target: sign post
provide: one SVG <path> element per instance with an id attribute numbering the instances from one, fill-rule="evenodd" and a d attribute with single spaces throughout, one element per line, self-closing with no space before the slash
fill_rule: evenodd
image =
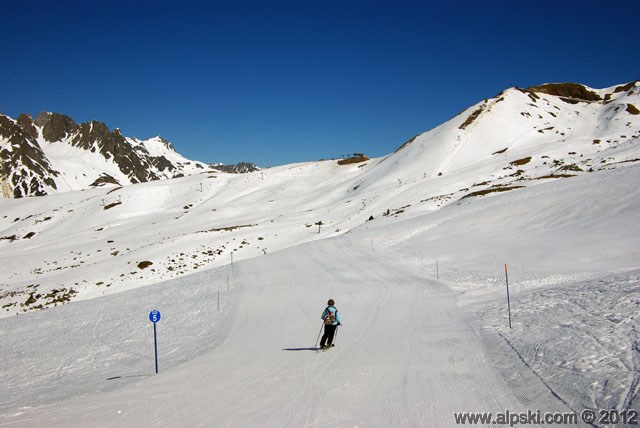
<path id="1" fill-rule="evenodd" d="M 149 315 L 149 320 L 153 323 L 154 331 L 154 339 L 155 361 L 155 369 L 156 375 L 158 372 L 158 362 L 157 339 L 157 335 L 156 324 L 161 318 L 161 313 L 157 310 L 152 310 Z"/>

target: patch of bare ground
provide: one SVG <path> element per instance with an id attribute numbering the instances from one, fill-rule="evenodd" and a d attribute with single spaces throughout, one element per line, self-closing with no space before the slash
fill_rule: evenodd
<path id="1" fill-rule="evenodd" d="M 516 160 L 510 163 L 510 165 L 515 166 L 519 166 L 524 165 L 530 162 L 532 158 L 531 156 Z"/>
<path id="2" fill-rule="evenodd" d="M 355 153 L 352 157 L 339 160 L 337 165 L 346 165 L 364 162 L 370 160 L 367 156 L 361 153 Z"/>
<path id="3" fill-rule="evenodd" d="M 600 101 L 603 99 L 596 93 L 589 90 L 583 85 L 574 83 L 551 83 L 527 88 L 527 91 L 547 94 L 561 97 L 564 101 L 573 103 L 580 101 Z"/>
<path id="4" fill-rule="evenodd" d="M 483 196 L 491 193 L 504 192 L 526 187 L 527 186 L 495 186 L 490 188 L 478 191 L 472 192 L 462 197 L 461 200 L 467 198 L 479 196 Z"/>
<path id="5" fill-rule="evenodd" d="M 143 261 L 139 263 L 138 263 L 137 267 L 142 270 L 145 269 L 150 266 L 153 265 L 153 262 L 149 261 Z"/>
<path id="6" fill-rule="evenodd" d="M 574 177 L 577 175 L 571 174 L 550 174 L 552 175 L 547 175 L 534 178 L 534 179 L 539 180 L 545 179 L 549 179 L 566 178 Z"/>
<path id="7" fill-rule="evenodd" d="M 389 217 L 390 216 L 397 216 L 405 212 L 405 209 L 409 208 L 412 205 L 410 204 L 394 209 L 386 209 L 388 210 L 383 213 L 383 216 Z"/>
<path id="8" fill-rule="evenodd" d="M 475 121 L 484 110 L 486 108 L 486 104 L 482 104 L 480 107 L 470 114 L 467 118 L 459 127 L 459 129 L 463 130 L 465 129 Z"/>
<path id="9" fill-rule="evenodd" d="M 248 225 L 240 225 L 232 226 L 217 228 L 213 228 L 206 231 L 200 231 L 203 232 L 219 232 L 232 231 L 238 229 L 244 228 L 253 227 L 257 226 L 257 224 L 250 224 Z"/>
<path id="10" fill-rule="evenodd" d="M 409 145 L 415 141 L 421 134 L 417 134 L 419 135 L 416 135 L 404 143 L 393 152 L 396 153 L 402 150 Z"/>
<path id="11" fill-rule="evenodd" d="M 119 205 L 123 203 L 121 202 L 116 202 L 104 206 L 104 210 L 107 210 Z"/>
<path id="12" fill-rule="evenodd" d="M 633 115 L 637 115 L 640 114 L 640 110 L 634 105 L 629 103 L 627 106 L 626 111 L 631 114 Z"/>

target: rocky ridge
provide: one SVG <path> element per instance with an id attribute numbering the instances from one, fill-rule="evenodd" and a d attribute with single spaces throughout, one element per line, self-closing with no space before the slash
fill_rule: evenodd
<path id="1" fill-rule="evenodd" d="M 144 140 L 123 136 L 119 129 L 110 130 L 105 123 L 94 121 L 79 124 L 66 115 L 44 111 L 34 119 L 26 114 L 22 114 L 15 120 L 0 113 L 0 183 L 3 197 L 8 198 L 28 197 L 101 186 L 117 186 L 180 177 L 213 169 L 217 172 L 242 173 L 260 169 L 253 164 L 243 163 L 236 165 L 208 165 L 202 162 L 188 160 L 178 153 L 170 142 L 160 137 Z"/>

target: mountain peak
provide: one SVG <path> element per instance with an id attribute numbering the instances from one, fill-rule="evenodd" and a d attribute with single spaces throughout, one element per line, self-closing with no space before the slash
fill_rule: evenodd
<path id="1" fill-rule="evenodd" d="M 148 144 L 124 137 L 119 127 L 111 131 L 105 123 L 96 120 L 79 124 L 70 117 L 59 113 L 41 112 L 34 121 L 28 114 L 21 114 L 17 121 L 6 116 L 0 122 L 0 147 L 2 153 L 0 168 L 4 197 L 15 197 L 38 196 L 59 191 L 79 190 L 100 185 L 123 185 L 193 174 L 206 168 L 206 164 L 189 160 L 179 155 L 168 141 L 157 136 L 155 144 Z M 150 145 L 154 145 L 154 150 L 146 150 Z"/>

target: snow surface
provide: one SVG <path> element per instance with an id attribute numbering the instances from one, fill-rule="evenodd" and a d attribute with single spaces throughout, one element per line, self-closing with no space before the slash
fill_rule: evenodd
<path id="1" fill-rule="evenodd" d="M 177 179 L 129 186 L 116 190 L 98 189 L 19 200 L 0 200 L 0 303 L 4 318 L 0 320 L 1 383 L 0 426 L 216 426 L 359 427 L 454 426 L 453 411 L 580 411 L 585 408 L 637 409 L 640 359 L 636 315 L 640 300 L 639 152 L 640 116 L 625 111 L 626 104 L 640 105 L 639 89 L 615 93 L 610 102 L 570 104 L 542 93 L 537 101 L 515 88 L 479 104 L 386 157 L 344 166 L 331 161 L 294 164 L 239 176 L 210 172 Z M 326 299 L 334 298 L 343 318 L 334 349 L 323 354 L 314 351 Z M 163 312 L 158 326 L 161 374 L 154 375 L 151 308 Z M 508 329 L 503 264 L 509 265 L 513 329 Z M 63 305 L 55 299 L 72 289 L 71 302 Z M 483 108 L 472 123 L 460 128 L 482 104 Z"/>

